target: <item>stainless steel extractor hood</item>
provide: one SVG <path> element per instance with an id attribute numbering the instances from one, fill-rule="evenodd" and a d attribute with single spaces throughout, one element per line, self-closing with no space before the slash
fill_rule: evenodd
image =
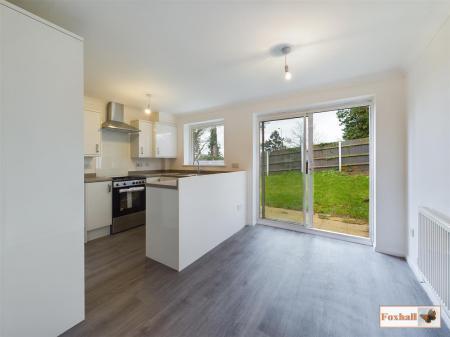
<path id="1" fill-rule="evenodd" d="M 109 102 L 107 105 L 107 117 L 106 121 L 102 125 L 102 129 L 105 129 L 118 132 L 127 133 L 136 133 L 140 132 L 140 130 L 124 122 L 124 105 L 119 103 L 113 102 Z"/>

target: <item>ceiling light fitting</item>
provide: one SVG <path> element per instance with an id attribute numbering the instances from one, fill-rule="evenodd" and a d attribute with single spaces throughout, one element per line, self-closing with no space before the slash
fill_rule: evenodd
<path id="1" fill-rule="evenodd" d="M 146 95 L 148 99 L 147 105 L 144 111 L 145 111 L 146 114 L 151 114 L 152 112 L 150 102 L 151 104 L 151 94 L 146 94 Z"/>
<path id="2" fill-rule="evenodd" d="M 292 76 L 291 72 L 289 71 L 289 67 L 287 63 L 287 55 L 291 52 L 291 48 L 290 46 L 286 46 L 282 48 L 281 47 L 281 51 L 284 55 L 285 59 L 284 74 L 285 80 L 291 80 Z"/>

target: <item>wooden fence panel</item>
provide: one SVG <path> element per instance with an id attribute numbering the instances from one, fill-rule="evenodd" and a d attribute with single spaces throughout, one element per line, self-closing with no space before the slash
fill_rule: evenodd
<path id="1" fill-rule="evenodd" d="M 369 139 L 365 138 L 352 140 L 344 141 L 341 142 L 341 167 L 342 171 L 369 174 Z M 269 173 L 276 173 L 296 170 L 300 172 L 301 166 L 301 148 L 290 148 L 271 152 L 268 154 L 269 164 Z M 320 144 L 314 145 L 314 168 L 316 171 L 325 170 L 339 170 L 339 142 L 334 143 Z"/>

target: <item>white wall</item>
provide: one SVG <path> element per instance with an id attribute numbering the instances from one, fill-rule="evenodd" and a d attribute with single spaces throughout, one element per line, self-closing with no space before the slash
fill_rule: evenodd
<path id="1" fill-rule="evenodd" d="M 126 134 L 104 130 L 101 133 L 102 140 L 101 149 L 101 156 L 94 158 L 85 157 L 84 166 L 85 164 L 85 173 L 95 173 L 100 176 L 126 175 L 128 171 L 141 170 L 156 170 L 164 168 L 164 159 L 132 159 L 130 153 L 130 136 Z M 144 113 L 143 109 L 139 109 L 128 106 L 125 106 L 124 112 L 124 118 L 126 123 L 138 119 L 155 121 L 170 122 L 174 121 L 173 115 L 166 113 L 154 113 L 149 116 Z M 106 119 L 106 110 L 107 100 L 85 96 L 85 108 L 92 110 L 101 112 L 102 122 Z"/>
<path id="2" fill-rule="evenodd" d="M 407 76 L 408 102 L 408 114 L 407 118 L 408 132 L 408 205 L 409 243 L 408 260 L 415 264 L 417 259 L 417 227 L 418 207 L 426 206 L 450 218 L 450 135 L 449 131 L 450 121 L 450 18 L 447 21 L 432 41 L 410 68 Z M 415 233 L 414 238 L 411 234 L 412 229 Z"/>
<path id="3" fill-rule="evenodd" d="M 0 216 L 1 268 L 1 310 L 0 335 L 6 337 L 55 337 L 84 319 L 84 288 L 83 151 L 83 41 L 48 24 L 29 14 L 21 14 L 20 10 L 0 1 L 0 122 L 2 126 L 0 136 L 0 184 L 1 212 Z"/>
<path id="4" fill-rule="evenodd" d="M 406 165 L 405 89 L 404 76 L 400 73 L 395 72 L 387 74 L 382 74 L 368 78 L 357 79 L 344 83 L 322 87 L 318 89 L 295 93 L 282 97 L 276 97 L 258 101 L 241 103 L 202 112 L 177 116 L 178 130 L 178 156 L 172 168 L 183 168 L 183 125 L 187 123 L 211 119 L 223 118 L 225 122 L 225 168 L 230 169 L 232 163 L 239 163 L 239 168 L 248 171 L 247 223 L 253 223 L 252 216 L 255 212 L 251 185 L 252 177 L 252 165 L 253 143 L 252 131 L 253 123 L 253 114 L 262 112 L 289 111 L 323 103 L 364 96 L 374 96 L 376 103 L 376 168 L 377 175 L 376 186 L 376 210 L 377 222 L 376 226 L 377 250 L 386 253 L 402 256 L 406 256 L 406 203 L 405 199 L 406 173 Z"/>

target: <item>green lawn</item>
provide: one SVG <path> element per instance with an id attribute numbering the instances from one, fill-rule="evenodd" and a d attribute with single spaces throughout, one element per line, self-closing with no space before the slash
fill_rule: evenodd
<path id="1" fill-rule="evenodd" d="M 358 219 L 368 221 L 369 211 L 369 177 L 365 175 L 351 175 L 334 171 L 323 171 L 314 173 L 314 212 L 327 215 Z M 266 177 L 266 206 L 289 209 L 301 210 L 303 202 L 302 175 L 297 172 L 287 172 L 289 173 L 276 174 Z"/>

